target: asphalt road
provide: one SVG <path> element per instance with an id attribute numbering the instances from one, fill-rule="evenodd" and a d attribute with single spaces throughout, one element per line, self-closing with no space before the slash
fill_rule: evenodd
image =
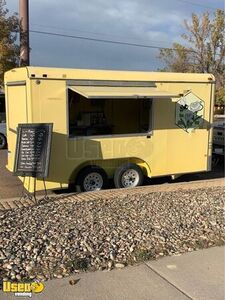
<path id="1" fill-rule="evenodd" d="M 7 150 L 0 150 L 0 199 L 7 199 L 21 196 L 23 188 L 20 180 L 6 169 L 7 159 Z M 145 181 L 145 185 L 154 184 L 159 184 L 177 182 L 187 182 L 191 181 L 211 179 L 224 177 L 224 163 L 221 161 L 213 171 L 209 172 L 190 174 L 184 175 L 174 181 L 171 180 L 170 177 L 164 177 L 152 179 L 148 179 Z M 55 191 L 57 194 L 66 192 L 67 193 L 70 191 L 66 190 L 61 190 L 59 191 Z M 110 186 L 111 189 L 114 186 Z"/>
<path id="2" fill-rule="evenodd" d="M 7 160 L 7 150 L 0 150 L 0 200 L 2 199 L 9 198 L 18 197 L 21 195 L 22 191 L 22 186 L 21 182 L 17 177 L 12 175 L 6 168 Z"/>

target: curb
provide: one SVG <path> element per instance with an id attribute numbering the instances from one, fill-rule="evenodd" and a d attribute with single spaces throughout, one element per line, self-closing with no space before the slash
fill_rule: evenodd
<path id="1" fill-rule="evenodd" d="M 169 192 L 181 190 L 186 190 L 206 188 L 224 187 L 225 190 L 225 181 L 224 177 L 219 179 L 215 179 L 192 181 L 188 182 L 170 183 L 158 184 L 154 185 L 142 186 L 130 189 L 129 188 L 123 189 L 113 189 L 105 190 L 94 192 L 90 192 L 61 194 L 57 195 L 53 193 L 48 195 L 48 199 L 43 199 L 43 195 L 37 196 L 37 201 L 43 200 L 47 202 L 52 201 L 56 201 L 77 200 L 81 201 L 94 200 L 105 197 L 112 198 L 118 196 L 126 196 L 138 194 L 146 194 L 158 192 Z M 11 198 L 7 199 L 0 199 L 0 211 L 9 210 L 18 208 L 22 208 L 37 205 L 35 199 L 23 198 Z"/>

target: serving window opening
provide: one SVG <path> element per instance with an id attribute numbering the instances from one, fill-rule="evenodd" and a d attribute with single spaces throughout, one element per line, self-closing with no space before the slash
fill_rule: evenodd
<path id="1" fill-rule="evenodd" d="M 102 98 L 89 99 L 70 89 L 68 89 L 68 103 L 69 125 L 69 137 L 88 136 L 120 135 L 133 134 L 142 134 L 151 132 L 152 106 L 152 99 L 148 98 Z"/>

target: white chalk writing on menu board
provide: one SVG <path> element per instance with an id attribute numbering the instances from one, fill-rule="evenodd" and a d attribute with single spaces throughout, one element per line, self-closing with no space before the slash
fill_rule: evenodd
<path id="1" fill-rule="evenodd" d="M 17 143 L 17 152 L 14 171 L 17 175 L 26 176 L 31 176 L 36 177 L 41 176 L 46 177 L 47 173 L 50 150 L 50 142 L 51 138 L 52 124 L 19 124 L 18 130 Z"/>

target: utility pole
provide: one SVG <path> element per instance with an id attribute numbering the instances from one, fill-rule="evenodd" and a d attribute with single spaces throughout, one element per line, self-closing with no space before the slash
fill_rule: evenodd
<path id="1" fill-rule="evenodd" d="M 19 0 L 19 10 L 20 30 L 20 66 L 28 66 L 30 63 L 30 58 L 29 38 L 29 0 Z"/>

